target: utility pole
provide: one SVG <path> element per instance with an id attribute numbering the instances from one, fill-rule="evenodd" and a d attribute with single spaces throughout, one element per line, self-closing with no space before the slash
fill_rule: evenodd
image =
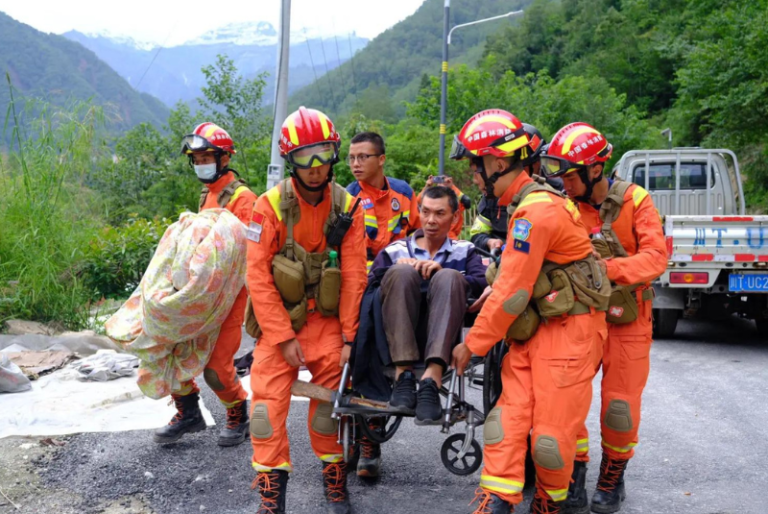
<path id="1" fill-rule="evenodd" d="M 448 44 L 450 17 L 450 0 L 445 0 L 444 9 L 443 51 L 441 85 L 441 114 L 439 131 L 440 135 L 439 156 L 439 167 L 438 172 L 440 176 L 444 175 L 445 167 L 445 139 L 446 135 L 447 95 L 448 67 Z"/>
<path id="2" fill-rule="evenodd" d="M 281 11 L 280 24 L 278 32 L 278 46 L 274 104 L 274 121 L 271 145 L 271 157 L 267 172 L 267 190 L 275 187 L 284 176 L 284 159 L 280 156 L 279 145 L 282 125 L 287 116 L 290 34 L 291 0 L 281 0 Z"/>

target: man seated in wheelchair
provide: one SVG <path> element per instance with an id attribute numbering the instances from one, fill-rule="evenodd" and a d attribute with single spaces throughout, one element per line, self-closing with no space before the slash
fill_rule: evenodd
<path id="1" fill-rule="evenodd" d="M 421 424 L 439 421 L 441 417 L 441 405 L 439 394 L 443 374 L 449 363 L 453 346 L 458 343 L 467 307 L 467 298 L 479 298 L 487 284 L 485 276 L 486 264 L 471 242 L 449 239 L 448 234 L 459 213 L 458 199 L 454 191 L 444 186 L 433 186 L 425 189 L 420 215 L 423 227 L 407 238 L 388 245 L 375 259 L 369 278 L 384 272 L 380 287 L 383 323 L 392 363 L 396 369 L 396 380 L 390 399 L 390 406 L 409 411 L 415 410 L 416 423 Z M 425 362 L 426 368 L 418 387 L 413 370 L 414 363 Z"/>

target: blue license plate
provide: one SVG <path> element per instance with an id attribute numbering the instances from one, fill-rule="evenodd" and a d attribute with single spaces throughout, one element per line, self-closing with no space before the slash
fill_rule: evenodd
<path id="1" fill-rule="evenodd" d="M 768 274 L 731 274 L 729 277 L 729 292 L 764 292 L 768 293 Z"/>

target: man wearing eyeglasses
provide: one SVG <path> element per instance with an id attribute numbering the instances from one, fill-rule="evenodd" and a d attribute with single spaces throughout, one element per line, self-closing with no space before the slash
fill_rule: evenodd
<path id="1" fill-rule="evenodd" d="M 373 261 L 380 251 L 392 242 L 403 238 L 420 227 L 417 197 L 407 182 L 384 175 L 384 165 L 386 160 L 384 139 L 378 134 L 373 132 L 363 132 L 352 137 L 347 161 L 356 180 L 347 187 L 347 191 L 355 197 L 361 198 L 361 204 L 364 209 L 366 234 L 368 268 L 369 272 Z"/>
<path id="2" fill-rule="evenodd" d="M 181 153 L 189 157 L 190 164 L 203 186 L 198 209 L 226 208 L 247 225 L 251 216 L 252 206 L 257 197 L 238 176 L 236 171 L 229 167 L 231 156 L 236 153 L 232 138 L 224 129 L 210 122 L 197 125 L 192 134 L 183 137 Z M 235 446 L 245 441 L 249 425 L 247 394 L 237 378 L 233 359 L 240 346 L 247 294 L 244 286 L 237 297 L 229 314 L 223 323 L 212 353 L 203 375 L 205 381 L 218 397 L 226 409 L 226 423 L 219 433 L 218 446 Z M 155 432 L 153 438 L 156 443 L 165 444 L 177 441 L 185 434 L 204 430 L 206 425 L 199 407 L 199 388 L 193 379 L 182 384 L 180 390 L 171 393 L 177 412 L 168 424 Z"/>
<path id="3" fill-rule="evenodd" d="M 370 271 L 377 255 L 392 242 L 402 239 L 420 227 L 420 222 L 417 196 L 407 182 L 384 175 L 384 165 L 386 160 L 384 139 L 379 134 L 372 132 L 363 132 L 352 137 L 347 161 L 356 181 L 347 186 L 347 191 L 356 198 L 360 198 L 364 213 L 366 237 L 367 270 Z M 379 477 L 381 458 L 380 446 L 363 438 L 357 469 L 358 476 L 370 478 Z"/>

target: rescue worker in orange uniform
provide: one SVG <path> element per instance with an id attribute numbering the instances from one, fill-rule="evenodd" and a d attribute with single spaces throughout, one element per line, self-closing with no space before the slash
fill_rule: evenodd
<path id="1" fill-rule="evenodd" d="M 537 482 L 531 513 L 559 514 L 567 496 L 576 448 L 576 435 L 586 419 L 590 407 L 592 384 L 606 332 L 604 308 L 607 304 L 606 282 L 592 254 L 592 246 L 581 225 L 578 211 L 554 190 L 533 180 L 523 169 L 521 149 L 530 143 L 521 122 L 510 113 L 500 110 L 481 111 L 467 121 L 454 144 L 452 158 L 470 158 L 472 171 L 480 173 L 487 191 L 492 191 L 509 212 L 508 240 L 492 291 L 464 342 L 453 349 L 453 367 L 462 374 L 472 354 L 483 356 L 500 340 L 505 339 L 511 348 L 502 365 L 502 394 L 496 406 L 489 414 L 484 425 L 484 467 L 475 500 L 477 504 L 475 514 L 508 514 L 522 501 L 528 435 L 531 434 Z M 532 327 L 526 321 L 535 319 L 535 310 L 548 320 Z M 519 320 L 532 329 L 524 336 L 515 332 Z M 585 282 L 570 281 L 567 277 L 584 274 Z"/>
<path id="2" fill-rule="evenodd" d="M 199 209 L 226 208 L 245 224 L 249 222 L 256 196 L 229 165 L 231 156 L 236 153 L 232 139 L 226 131 L 213 123 L 207 122 L 197 126 L 192 133 L 184 137 L 182 143 L 182 153 L 189 156 L 190 164 L 203 184 Z M 240 347 L 247 295 L 245 287 L 239 293 L 229 314 L 222 326 L 209 361 L 203 373 L 204 380 L 215 393 L 226 408 L 226 424 L 220 431 L 218 442 L 219 446 L 235 446 L 246 440 L 249 424 L 247 394 L 238 379 L 234 365 L 234 356 Z M 153 437 L 154 441 L 161 444 L 175 442 L 185 434 L 204 430 L 206 425 L 199 407 L 199 389 L 194 380 L 182 384 L 182 389 L 171 394 L 178 412 L 167 425 L 157 430 Z"/>
<path id="3" fill-rule="evenodd" d="M 288 476 L 292 469 L 286 425 L 291 399 L 291 386 L 297 378 L 300 366 L 306 366 L 312 374 L 312 383 L 337 390 L 358 328 L 360 303 L 367 283 L 363 210 L 356 206 L 351 195 L 333 181 L 332 167 L 338 160 L 340 137 L 330 119 L 319 111 L 302 107 L 284 121 L 279 147 L 290 169 L 290 177 L 257 199 L 248 230 L 248 256 L 247 279 L 255 316 L 262 333 L 255 348 L 251 376 L 252 397 L 251 430 L 253 449 L 252 465 L 258 473 L 253 485 L 260 487 L 261 503 L 259 514 L 284 513 Z M 337 441 L 337 421 L 331 418 L 332 404 L 310 400 L 308 427 L 313 451 L 322 462 L 328 513 L 339 514 L 352 512 L 346 491 L 347 471 L 342 447 Z"/>
<path id="4" fill-rule="evenodd" d="M 442 176 L 430 176 L 426 182 L 425 186 L 419 194 L 417 198 L 418 205 L 421 205 L 423 196 L 427 188 L 436 185 L 442 185 L 453 190 L 459 201 L 459 205 L 458 216 L 452 225 L 448 236 L 450 239 L 457 240 L 461 239 L 461 235 L 464 225 L 464 214 L 466 210 L 471 207 L 471 198 L 463 193 L 453 182 L 452 177 Z"/>
<path id="5" fill-rule="evenodd" d="M 608 312 L 608 338 L 604 347 L 602 364 L 601 411 L 600 415 L 603 453 L 597 488 L 591 502 L 591 511 L 598 513 L 613 513 L 619 511 L 624 497 L 624 471 L 638 441 L 642 395 L 649 373 L 652 332 L 652 281 L 663 273 L 667 264 L 667 253 L 660 220 L 650 195 L 641 186 L 603 176 L 604 167 L 611 155 L 611 146 L 600 132 L 585 123 L 571 123 L 558 131 L 542 158 L 544 172 L 550 176 L 561 176 L 568 196 L 575 202 L 587 233 L 592 234 L 597 249 L 602 247 L 600 263 L 615 286 Z M 566 511 L 571 514 L 588 514 L 589 508 L 585 486 L 586 464 L 588 460 L 589 439 L 586 427 L 582 427 L 577 440 L 577 452 L 572 485 Z"/>
<path id="6" fill-rule="evenodd" d="M 384 167 L 386 160 L 386 151 L 384 139 L 376 132 L 364 132 L 355 135 L 351 140 L 347 161 L 356 180 L 347 186 L 347 191 L 356 198 L 360 198 L 364 213 L 366 240 L 367 271 L 371 270 L 374 261 L 379 252 L 391 243 L 404 238 L 420 227 L 420 222 L 417 198 L 409 184 L 402 180 L 385 176 Z M 360 453 L 357 466 L 357 475 L 366 478 L 376 478 L 380 475 L 381 459 L 381 446 L 363 438 L 360 445 Z M 375 424 L 380 422 L 374 419 L 370 423 Z"/>
<path id="7" fill-rule="evenodd" d="M 373 132 L 364 132 L 354 136 L 351 140 L 347 161 L 356 180 L 347 186 L 347 191 L 356 198 L 360 198 L 364 212 L 368 269 L 372 267 L 373 261 L 380 251 L 392 242 L 405 237 L 420 227 L 418 202 L 413 190 L 407 182 L 384 175 L 384 166 L 386 159 L 384 139 L 378 134 Z"/>

